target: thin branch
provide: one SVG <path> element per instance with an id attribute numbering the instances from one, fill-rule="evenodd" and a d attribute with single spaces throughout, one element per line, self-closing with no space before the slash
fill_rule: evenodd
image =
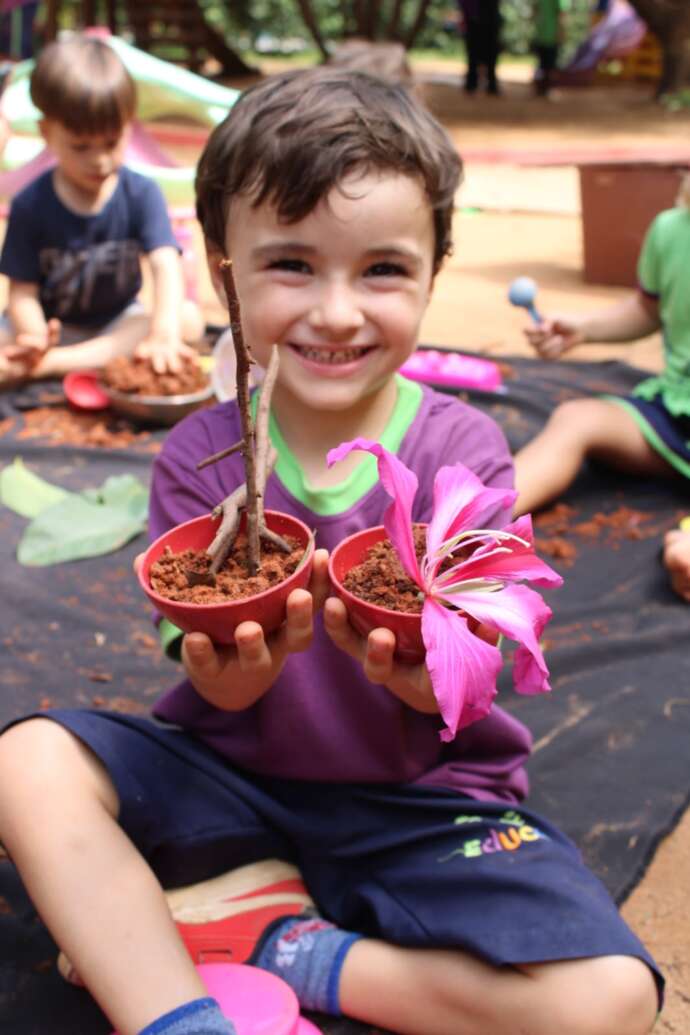
<path id="1" fill-rule="evenodd" d="M 199 471 L 240 450 L 244 444 L 241 440 L 232 445 L 206 457 L 198 462 L 196 466 L 196 470 Z"/>
<path id="2" fill-rule="evenodd" d="M 230 323 L 237 363 L 237 400 L 243 437 L 242 450 L 245 474 L 247 509 L 248 570 L 251 577 L 260 570 L 260 542 L 258 524 L 254 429 L 251 416 L 249 387 L 250 367 L 253 361 L 250 351 L 244 340 L 241 323 L 241 312 L 232 267 L 232 259 L 223 259 L 220 264 L 230 317 Z"/>

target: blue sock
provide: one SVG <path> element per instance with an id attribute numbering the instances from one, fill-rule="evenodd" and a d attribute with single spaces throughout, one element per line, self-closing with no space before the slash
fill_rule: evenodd
<path id="1" fill-rule="evenodd" d="M 283 920 L 270 930 L 253 963 L 281 978 L 293 989 L 302 1007 L 334 1015 L 340 1015 L 339 994 L 339 980 L 345 957 L 351 945 L 362 936 L 344 931 L 318 917 L 308 918 L 290 917 Z"/>
<path id="2" fill-rule="evenodd" d="M 215 999 L 206 997 L 191 1001 L 165 1014 L 143 1029 L 140 1035 L 236 1035 L 236 1030 L 231 1021 L 224 1018 Z"/>

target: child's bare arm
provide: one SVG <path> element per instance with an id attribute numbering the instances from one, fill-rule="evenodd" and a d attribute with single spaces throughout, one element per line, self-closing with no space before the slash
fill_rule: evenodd
<path id="1" fill-rule="evenodd" d="M 628 295 L 622 302 L 592 313 L 548 316 L 537 326 L 527 328 L 525 333 L 528 340 L 543 359 L 556 359 L 565 352 L 579 344 L 587 342 L 594 343 L 627 342 L 650 335 L 660 328 L 658 302 L 639 291 Z"/>
<path id="2" fill-rule="evenodd" d="M 188 676 L 198 693 L 209 703 L 222 710 L 237 711 L 250 707 L 271 688 L 290 654 L 304 651 L 310 646 L 313 634 L 313 615 L 321 608 L 329 590 L 327 569 L 328 553 L 324 550 L 316 550 L 314 557 L 314 567 L 308 591 L 295 589 L 288 598 L 286 623 L 274 634 L 265 639 L 261 626 L 254 622 L 245 622 L 236 629 L 234 646 L 224 647 L 214 645 L 205 634 L 196 633 L 185 635 L 182 648 L 182 660 Z"/>
<path id="3" fill-rule="evenodd" d="M 182 341 L 182 301 L 184 297 L 184 286 L 179 255 L 173 247 L 165 246 L 154 250 L 148 256 L 153 282 L 153 295 L 150 331 L 137 348 L 137 355 L 149 357 L 156 371 L 174 370 L 179 368 L 179 356 L 193 351 Z"/>

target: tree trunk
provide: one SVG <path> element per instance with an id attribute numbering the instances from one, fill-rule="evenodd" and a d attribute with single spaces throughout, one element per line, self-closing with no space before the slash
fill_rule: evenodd
<path id="1" fill-rule="evenodd" d="M 300 13 L 306 27 L 324 58 L 327 59 L 329 55 L 325 40 L 321 33 L 315 13 L 310 0 L 297 0 Z"/>
<path id="2" fill-rule="evenodd" d="M 657 96 L 678 92 L 690 84 L 690 40 L 679 38 L 677 32 L 672 32 L 666 39 L 660 35 L 659 39 L 662 50 L 662 72 L 657 91 Z"/>
<path id="3" fill-rule="evenodd" d="M 230 48 L 221 34 L 204 19 L 203 33 L 204 37 L 204 44 L 211 56 L 218 60 L 222 67 L 223 75 L 242 77 L 255 75 L 258 70 L 246 64 L 237 52 Z"/>
<path id="4" fill-rule="evenodd" d="M 662 50 L 662 73 L 656 96 L 677 92 L 690 83 L 690 11 L 687 0 L 630 0 L 632 5 L 658 39 Z"/>
<path id="5" fill-rule="evenodd" d="M 413 45 L 416 38 L 423 26 L 431 0 L 419 0 L 419 6 L 416 17 L 413 22 L 409 31 L 406 36 L 404 43 L 406 49 L 410 49 Z"/>

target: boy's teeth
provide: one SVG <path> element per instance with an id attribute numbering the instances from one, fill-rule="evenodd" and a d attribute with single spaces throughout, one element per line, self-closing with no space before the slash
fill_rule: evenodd
<path id="1" fill-rule="evenodd" d="M 351 362 L 361 357 L 369 349 L 360 348 L 322 349 L 310 347 L 294 346 L 300 355 L 309 360 L 326 364 L 335 364 Z"/>

